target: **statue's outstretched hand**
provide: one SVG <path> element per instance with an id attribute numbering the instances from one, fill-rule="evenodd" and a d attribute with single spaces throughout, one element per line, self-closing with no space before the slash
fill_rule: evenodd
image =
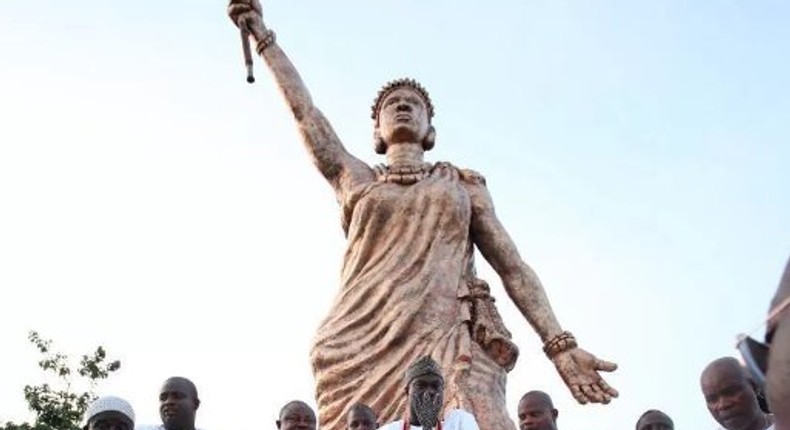
<path id="1" fill-rule="evenodd" d="M 607 384 L 599 374 L 599 371 L 611 372 L 617 369 L 616 364 L 598 358 L 584 350 L 576 347 L 556 354 L 552 360 L 565 384 L 569 387 L 573 396 L 580 404 L 593 403 L 609 403 L 611 399 L 618 396 L 618 392 Z"/>
<path id="2" fill-rule="evenodd" d="M 233 23 L 241 29 L 249 32 L 257 39 L 263 35 L 264 31 L 262 16 L 262 9 L 258 0 L 230 0 L 227 10 L 229 16 Z"/>

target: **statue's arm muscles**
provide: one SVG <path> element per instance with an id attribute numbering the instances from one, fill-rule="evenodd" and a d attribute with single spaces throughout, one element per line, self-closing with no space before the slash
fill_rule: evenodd
<path id="1" fill-rule="evenodd" d="M 369 166 L 349 153 L 344 147 L 326 118 L 320 110 L 314 106 L 311 97 L 298 72 L 288 57 L 275 42 L 269 46 L 263 51 L 262 55 L 273 74 L 282 93 L 296 120 L 305 145 L 314 163 L 322 174 L 338 192 L 349 189 L 357 184 L 374 180 L 374 173 Z"/>
<path id="2" fill-rule="evenodd" d="M 542 285 L 535 272 L 522 260 L 513 241 L 496 216 L 492 200 L 481 175 L 466 170 L 463 175 L 465 184 L 471 199 L 472 208 L 471 231 L 472 240 L 485 258 L 501 278 L 507 293 L 544 342 L 562 331 L 552 309 Z"/>

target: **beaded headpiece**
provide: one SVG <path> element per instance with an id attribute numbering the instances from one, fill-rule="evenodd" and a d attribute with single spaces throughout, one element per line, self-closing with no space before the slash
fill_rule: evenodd
<path id="1" fill-rule="evenodd" d="M 408 367 L 405 373 L 406 384 L 409 385 L 412 380 L 418 377 L 428 375 L 436 375 L 443 379 L 444 379 L 439 364 L 429 356 L 423 356 Z"/>
<path id="2" fill-rule="evenodd" d="M 387 95 L 399 88 L 407 87 L 418 93 L 423 99 L 425 103 L 429 121 L 434 115 L 434 108 L 427 90 L 415 80 L 410 78 L 403 78 L 391 81 L 382 87 L 374 101 L 372 108 L 371 118 L 378 121 L 378 114 L 382 103 Z"/>

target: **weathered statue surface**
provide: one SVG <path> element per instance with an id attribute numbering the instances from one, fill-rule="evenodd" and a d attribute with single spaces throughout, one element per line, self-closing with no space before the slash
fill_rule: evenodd
<path id="1" fill-rule="evenodd" d="M 476 277 L 473 259 L 475 245 L 499 275 L 508 294 L 544 342 L 544 350 L 579 403 L 608 402 L 618 394 L 597 374 L 617 367 L 579 348 L 571 334 L 563 331 L 555 317 L 537 275 L 521 259 L 513 242 L 498 220 L 482 175 L 444 162 L 426 164 L 422 155 L 434 145 L 435 131 L 430 123 L 435 111 L 427 92 L 414 80 L 404 79 L 388 83 L 380 92 L 373 107 L 376 152 L 386 155 L 386 165 L 371 167 L 348 153 L 322 113 L 316 108 L 295 67 L 277 44 L 273 32 L 264 26 L 258 0 L 231 0 L 228 11 L 232 20 L 256 42 L 256 50 L 270 68 L 296 120 L 304 142 L 315 165 L 334 190 L 342 212 L 342 225 L 348 240 L 340 287 L 330 313 L 316 333 L 311 354 L 322 430 L 342 430 L 345 411 L 357 402 L 369 405 L 378 413 L 380 422 L 395 421 L 407 413 L 407 398 L 403 391 L 403 373 L 419 356 L 430 355 L 441 364 L 445 380 L 445 407 L 463 408 L 474 414 L 482 430 L 512 430 L 515 426 L 508 416 L 505 401 L 506 374 L 515 364 L 518 352 L 493 305 L 486 283 Z"/>

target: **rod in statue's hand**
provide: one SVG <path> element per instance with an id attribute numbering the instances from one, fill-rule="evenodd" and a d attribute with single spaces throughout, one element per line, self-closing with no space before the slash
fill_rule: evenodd
<path id="1" fill-rule="evenodd" d="M 245 64 L 247 72 L 247 82 L 251 84 L 255 82 L 255 79 L 253 75 L 253 62 L 249 40 L 250 34 L 246 29 L 242 28 L 241 27 L 240 31 Z"/>

